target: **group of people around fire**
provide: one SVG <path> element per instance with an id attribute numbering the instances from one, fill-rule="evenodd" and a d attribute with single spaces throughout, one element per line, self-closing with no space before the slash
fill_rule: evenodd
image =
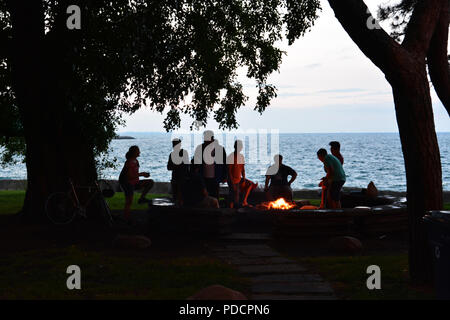
<path id="1" fill-rule="evenodd" d="M 248 197 L 258 184 L 253 182 L 246 178 L 244 154 L 242 154 L 243 142 L 237 139 L 234 143 L 234 151 L 227 155 L 224 147 L 215 139 L 212 131 L 208 130 L 203 133 L 204 142 L 196 147 L 193 158 L 189 159 L 188 151 L 182 148 L 180 139 L 171 140 L 173 149 L 168 158 L 167 168 L 171 173 L 171 186 L 174 203 L 180 207 L 219 208 L 219 199 L 220 183 L 228 183 L 228 194 L 227 205 L 232 208 L 249 206 Z M 322 189 L 322 198 L 320 208 L 340 208 L 340 193 L 346 179 L 343 167 L 344 159 L 340 152 L 340 143 L 333 140 L 330 144 L 331 155 L 324 148 L 317 150 L 317 157 L 323 163 L 326 174 L 320 181 L 319 185 Z M 146 195 L 155 183 L 152 179 L 140 179 L 140 177 L 149 178 L 150 174 L 139 170 L 139 163 L 137 159 L 140 155 L 139 146 L 132 146 L 127 153 L 125 163 L 119 177 L 119 182 L 125 194 L 125 217 L 128 221 L 130 217 L 130 210 L 135 190 L 142 190 L 138 203 L 148 202 Z M 288 201 L 293 201 L 293 192 L 291 186 L 297 177 L 297 172 L 283 163 L 283 156 L 279 154 L 274 156 L 274 164 L 267 169 L 264 187 L 265 196 L 268 201 L 272 201 L 282 198 Z"/>

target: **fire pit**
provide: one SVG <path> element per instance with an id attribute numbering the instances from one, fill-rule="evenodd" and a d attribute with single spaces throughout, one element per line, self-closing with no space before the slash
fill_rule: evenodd
<path id="1" fill-rule="evenodd" d="M 339 209 L 320 209 L 310 205 L 309 201 L 288 201 L 282 198 L 269 202 L 263 202 L 256 204 L 251 208 L 243 208 L 238 210 L 240 222 L 246 222 L 249 226 L 254 224 L 265 225 L 267 232 L 269 228 L 271 233 L 277 237 L 302 237 L 348 235 L 378 235 L 407 230 L 407 215 L 405 203 L 403 199 L 386 196 L 371 200 L 372 206 L 364 206 L 365 203 L 360 200 L 355 207 Z M 352 202 L 347 197 L 346 203 Z"/>
<path id="2" fill-rule="evenodd" d="M 296 202 L 292 202 L 288 201 L 283 198 L 280 198 L 274 201 L 259 203 L 261 204 L 256 205 L 256 208 L 260 210 L 290 210 L 299 206 Z"/>
<path id="3" fill-rule="evenodd" d="M 370 202 L 366 202 L 358 196 L 356 200 L 351 198 L 351 195 L 344 195 L 343 203 L 349 203 L 354 207 L 341 209 L 320 209 L 310 205 L 309 201 L 291 201 L 281 198 L 271 202 L 261 201 L 250 207 L 241 208 L 237 210 L 224 208 L 217 209 L 177 208 L 171 203 L 162 203 L 155 200 L 149 211 L 149 229 L 152 233 L 159 232 L 166 234 L 175 233 L 186 233 L 196 236 L 216 236 L 231 233 L 268 233 L 275 237 L 330 237 L 340 235 L 382 235 L 407 230 L 407 215 L 405 199 L 385 196 L 370 199 Z"/>

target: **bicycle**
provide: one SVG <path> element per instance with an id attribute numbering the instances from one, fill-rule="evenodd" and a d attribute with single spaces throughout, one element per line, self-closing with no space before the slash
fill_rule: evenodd
<path id="1" fill-rule="evenodd" d="M 56 192 L 51 194 L 47 199 L 45 206 L 45 210 L 50 221 L 58 225 L 62 225 L 71 223 L 75 217 L 79 216 L 87 219 L 86 211 L 90 204 L 95 200 L 99 201 L 101 211 L 108 226 L 112 226 L 113 220 L 110 209 L 104 197 L 111 197 L 115 193 L 111 189 L 101 190 L 98 180 L 94 182 L 95 186 L 75 186 L 69 178 L 70 191 L 66 192 Z M 87 191 L 89 195 L 86 201 L 82 202 L 81 201 L 76 189 L 80 190 L 82 189 Z"/>

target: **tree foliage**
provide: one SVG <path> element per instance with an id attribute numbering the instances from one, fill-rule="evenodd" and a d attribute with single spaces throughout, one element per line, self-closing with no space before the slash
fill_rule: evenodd
<path id="1" fill-rule="evenodd" d="M 391 35 L 395 40 L 400 41 L 404 34 L 412 13 L 418 1 L 419 0 L 402 0 L 394 4 L 384 4 L 379 6 L 378 11 L 378 18 L 382 21 L 389 20 L 392 30 Z"/>
<path id="2" fill-rule="evenodd" d="M 2 44 L 0 47 L 0 126 L 0 150 L 4 149 L 0 158 L 0 164 L 4 164 L 14 162 L 15 158 L 14 155 L 23 154 L 24 150 L 24 145 L 22 127 L 20 120 L 19 111 L 14 100 L 14 94 L 11 85 L 11 76 L 7 60 L 8 55 L 7 51 L 10 31 L 9 18 L 8 14 L 6 10 L 5 3 L 0 1 L 0 40 Z"/>
<path id="3" fill-rule="evenodd" d="M 43 70 L 48 70 L 49 95 L 56 94 L 60 102 L 55 113 L 59 113 L 63 119 L 72 119 L 87 137 L 97 154 L 106 151 L 118 125 L 122 123 L 121 114 L 133 113 L 144 105 L 161 113 L 168 110 L 164 125 L 167 131 L 180 127 L 180 114 L 185 113 L 205 125 L 211 113 L 222 128 L 237 128 L 236 112 L 248 100 L 237 77 L 238 70 L 245 69 L 247 77 L 254 79 L 258 94 L 255 110 L 262 113 L 276 95 L 276 87 L 267 83 L 268 76 L 279 69 L 283 53 L 279 45 L 285 33 L 290 43 L 306 33 L 313 24 L 321 7 L 318 0 L 222 0 L 171 0 L 167 1 L 129 0 L 108 1 L 104 0 L 41 0 L 43 11 L 41 18 L 45 29 L 41 31 L 45 43 L 43 55 Z M 0 28 L 1 32 L 0 73 L 0 111 L 2 115 L 0 135 L 0 145 L 5 146 L 13 153 L 23 151 L 16 143 L 22 135 L 23 125 L 11 82 L 8 43 L 14 35 L 6 0 L 0 0 Z M 81 8 L 81 30 L 67 30 L 66 25 L 67 14 L 66 7 L 75 4 Z M 13 136 L 16 144 L 10 142 Z"/>

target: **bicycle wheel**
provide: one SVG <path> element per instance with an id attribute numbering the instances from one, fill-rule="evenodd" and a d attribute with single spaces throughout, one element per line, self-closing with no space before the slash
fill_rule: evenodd
<path id="1" fill-rule="evenodd" d="M 45 208 L 48 218 L 55 224 L 67 224 L 71 222 L 74 218 L 76 214 L 76 209 L 74 205 L 73 201 L 67 193 L 62 192 L 58 192 L 50 195 L 46 202 Z"/>

